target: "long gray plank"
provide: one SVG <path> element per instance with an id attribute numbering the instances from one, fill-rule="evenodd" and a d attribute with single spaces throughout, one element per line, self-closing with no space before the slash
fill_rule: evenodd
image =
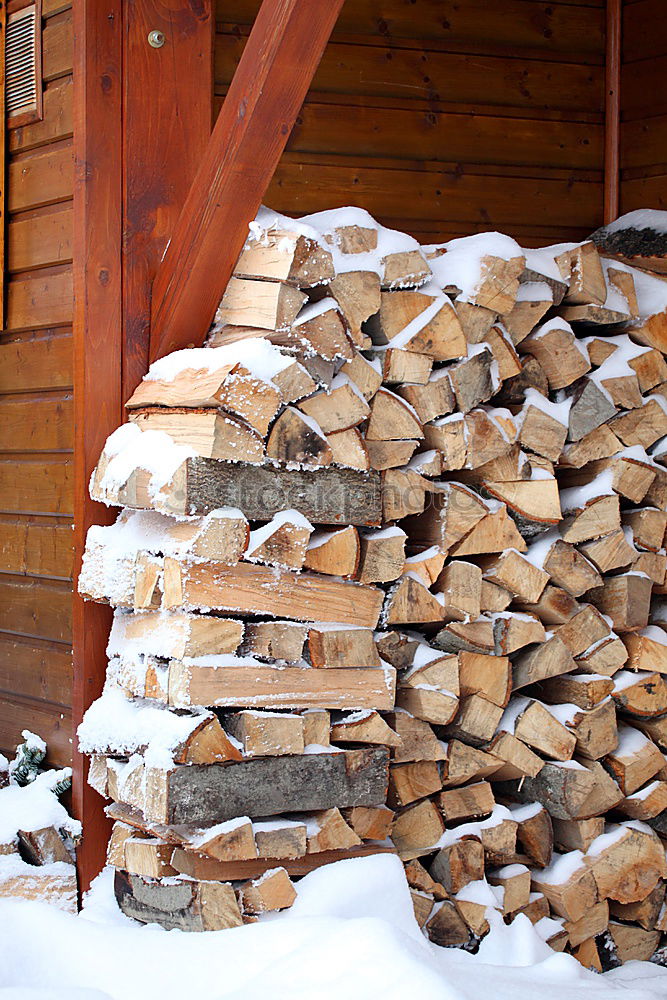
<path id="1" fill-rule="evenodd" d="M 384 805 L 388 779 L 388 752 L 386 748 L 366 748 L 330 754 L 312 754 L 257 758 L 229 765 L 191 765 L 176 768 L 169 776 L 167 800 L 167 824 L 211 825 L 241 816 L 259 817 L 336 807 Z"/>
<path id="2" fill-rule="evenodd" d="M 187 462 L 187 508 L 189 513 L 204 514 L 216 508 L 227 506 L 240 508 L 250 520 L 264 520 L 285 509 L 297 509 L 313 522 L 320 524 L 348 524 L 373 526 L 382 524 L 381 479 L 379 473 L 329 467 L 314 471 L 284 468 L 271 465 L 259 466 L 243 463 L 230 463 L 212 459 L 194 458 Z"/>

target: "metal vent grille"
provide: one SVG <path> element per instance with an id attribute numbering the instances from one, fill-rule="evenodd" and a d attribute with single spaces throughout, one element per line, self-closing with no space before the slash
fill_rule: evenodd
<path id="1" fill-rule="evenodd" d="M 6 78 L 5 91 L 6 113 L 9 117 L 38 109 L 38 78 L 36 33 L 37 27 L 37 12 L 35 4 L 9 15 L 7 20 L 6 33 Z"/>

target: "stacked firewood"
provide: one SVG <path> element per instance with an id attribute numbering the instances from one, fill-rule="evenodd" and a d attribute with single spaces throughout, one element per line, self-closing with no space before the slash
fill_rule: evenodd
<path id="1" fill-rule="evenodd" d="M 347 208 L 295 221 L 263 210 L 254 222 L 205 348 L 179 352 L 155 363 L 128 403 L 129 422 L 110 437 L 90 484 L 93 498 L 124 508 L 114 526 L 91 528 L 79 586 L 84 595 L 114 605 L 107 688 L 79 730 L 95 787 L 114 800 L 110 862 L 117 867 L 116 892 L 125 913 L 171 926 L 229 926 L 294 899 L 290 878 L 337 858 L 394 849 L 404 861 L 419 923 L 438 944 L 474 948 L 495 921 L 525 914 L 555 949 L 569 948 L 588 967 L 655 954 L 666 931 L 667 685 L 666 587 L 667 282 L 599 253 L 592 241 L 527 251 L 501 234 L 484 234 L 429 247 L 380 226 L 364 212 Z"/>
<path id="2" fill-rule="evenodd" d="M 46 745 L 40 737 L 26 730 L 22 734 L 24 742 L 19 745 L 12 762 L 0 754 L 0 899 L 8 897 L 45 902 L 71 913 L 77 913 L 77 879 L 75 865 L 75 852 L 81 829 L 80 824 L 70 817 L 58 797 L 70 788 L 71 769 L 41 770 L 46 753 Z"/>

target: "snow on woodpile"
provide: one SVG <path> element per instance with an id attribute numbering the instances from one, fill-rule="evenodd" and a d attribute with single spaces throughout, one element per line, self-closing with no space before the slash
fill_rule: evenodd
<path id="1" fill-rule="evenodd" d="M 536 991 L 565 1000 L 662 1000 L 667 972 L 656 965 L 633 963 L 598 977 L 567 955 L 553 953 L 542 940 L 550 932 L 548 917 L 533 924 L 524 915 L 507 927 L 499 917 L 475 956 L 463 950 L 437 948 L 420 933 L 399 863 L 393 857 L 382 856 L 336 863 L 309 874 L 298 883 L 298 898 L 290 911 L 229 932 L 190 935 L 140 927 L 118 911 L 108 872 L 97 881 L 78 918 L 35 904 L 0 901 L 2 983 L 10 995 L 25 1000 L 57 995 L 92 1000 L 177 1000 L 192 994 L 241 1000 L 316 996 L 322 1000 L 364 1000 L 379 996 L 393 1000 L 415 995 L 426 1000 L 475 1000 L 486 995 L 532 1000 Z M 491 911 L 508 890 L 488 883 L 471 882 L 456 895 L 462 909 L 472 912 L 477 906 Z M 518 864 L 500 869 L 498 875 L 507 880 L 525 875 L 525 866 Z M 109 962 L 109 954 L 122 956 L 122 975 L 118 963 Z"/>
<path id="2" fill-rule="evenodd" d="M 47 770 L 40 769 L 46 754 L 46 745 L 40 737 L 26 730 L 13 760 L 0 759 L 0 899 L 15 898 L 45 902 L 73 913 L 77 910 L 77 883 L 74 862 L 75 847 L 81 835 L 81 824 L 70 816 L 58 798 L 71 785 L 71 768 Z"/>
<path id="3" fill-rule="evenodd" d="M 335 860 L 405 874 L 399 891 L 411 901 L 421 956 L 435 946 L 497 958 L 502 940 L 533 941 L 598 970 L 664 953 L 667 811 L 667 615 L 665 611 L 667 500 L 667 282 L 600 251 L 592 240 L 528 250 L 501 233 L 484 233 L 423 247 L 353 207 L 292 220 L 263 208 L 254 222 L 205 345 L 157 361 L 128 403 L 128 422 L 109 439 L 90 483 L 93 497 L 121 509 L 115 525 L 90 528 L 79 585 L 84 597 L 113 605 L 107 685 L 79 728 L 80 748 L 91 756 L 90 782 L 107 800 L 114 825 L 108 852 L 117 904 L 134 921 L 199 932 L 298 919 L 302 886 L 338 911 L 326 873 Z"/>
<path id="4" fill-rule="evenodd" d="M 653 209 L 639 209 L 626 214 L 594 232 L 591 238 L 602 252 L 625 259 L 643 266 L 643 261 L 650 268 L 664 274 L 667 269 L 667 212 Z"/>

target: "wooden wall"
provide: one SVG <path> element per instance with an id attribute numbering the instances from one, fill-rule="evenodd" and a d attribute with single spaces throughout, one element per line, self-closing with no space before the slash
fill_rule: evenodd
<path id="1" fill-rule="evenodd" d="M 623 13 L 623 48 L 621 98 L 621 213 L 644 207 L 667 209 L 667 91 L 664 83 L 667 70 L 667 20 L 664 0 L 624 0 Z"/>
<path id="2" fill-rule="evenodd" d="M 604 0 L 494 0 L 347 0 L 266 200 L 270 206 L 288 213 L 301 214 L 350 203 L 364 206 L 385 223 L 408 230 L 425 242 L 498 227 L 529 245 L 585 237 L 602 221 L 604 59 Z M 218 0 L 215 62 L 216 96 L 223 96 L 258 6 L 257 0 Z"/>
<path id="3" fill-rule="evenodd" d="M 25 727 L 35 731 L 48 741 L 51 761 L 64 764 L 70 759 L 72 510 L 72 380 L 71 327 L 73 309 L 71 255 L 73 168 L 72 147 L 72 37 L 70 4 L 61 0 L 44 0 L 43 67 L 45 84 L 43 121 L 8 132 L 6 324 L 0 335 L 0 751 L 12 751 Z"/>

